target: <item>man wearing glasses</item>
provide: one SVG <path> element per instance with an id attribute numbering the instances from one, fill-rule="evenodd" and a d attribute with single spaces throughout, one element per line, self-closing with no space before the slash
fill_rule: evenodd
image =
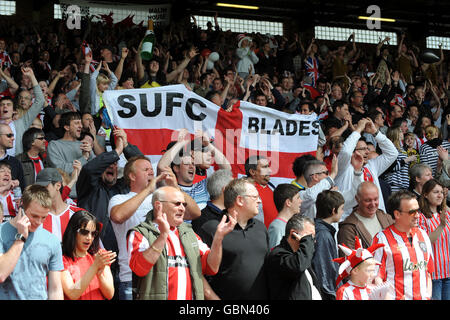
<path id="1" fill-rule="evenodd" d="M 222 242 L 225 236 L 232 231 L 236 223 L 235 216 L 230 215 L 227 223 L 224 215 L 218 225 L 212 242 L 209 248 L 193 231 L 190 224 L 184 222 L 185 209 L 190 206 L 185 199 L 185 195 L 178 187 L 170 186 L 165 186 L 157 189 L 153 194 L 152 202 L 153 208 L 148 214 L 146 220 L 131 230 L 127 236 L 128 246 L 130 254 L 129 265 L 134 274 L 133 281 L 136 286 L 135 299 L 140 300 L 204 300 L 204 287 L 203 274 L 213 275 L 218 272 L 222 258 Z"/>
<path id="2" fill-rule="evenodd" d="M 45 135 L 42 129 L 34 128 L 30 128 L 24 132 L 22 140 L 23 149 L 23 153 L 17 155 L 16 158 L 21 162 L 24 172 L 25 186 L 32 184 L 36 181 L 36 177 L 39 172 L 43 169 L 48 166 L 46 159 L 43 154 L 46 150 L 46 146 Z"/>
<path id="3" fill-rule="evenodd" d="M 223 300 L 263 300 L 268 299 L 267 281 L 263 271 L 264 260 L 270 250 L 268 232 L 264 224 L 259 220 L 254 218 L 258 215 L 261 201 L 258 191 L 252 181 L 247 178 L 239 178 L 230 182 L 224 189 L 224 215 L 235 217 L 237 222 L 233 229 L 223 241 L 223 257 L 218 273 L 208 279 L 212 289 Z M 218 220 L 211 220 L 202 225 L 199 235 L 207 245 L 212 245 L 215 237 L 221 228 Z"/>
<path id="4" fill-rule="evenodd" d="M 0 123 L 0 161 L 5 162 L 10 165 L 11 169 L 11 174 L 12 180 L 18 180 L 20 186 L 22 190 L 25 188 L 25 184 L 23 168 L 21 162 L 13 156 L 12 156 L 6 152 L 10 149 L 14 147 L 15 136 L 9 125 Z"/>
<path id="5" fill-rule="evenodd" d="M 120 194 L 113 196 L 109 202 L 108 211 L 116 238 L 119 250 L 118 260 L 120 269 L 119 274 L 120 283 L 119 286 L 119 300 L 132 300 L 132 273 L 128 263 L 128 255 L 127 250 L 126 235 L 129 230 L 145 220 L 148 212 L 153 209 L 152 200 L 152 195 L 156 188 L 156 184 L 161 181 L 178 187 L 175 176 L 172 172 L 165 171 L 157 177 L 154 177 L 154 171 L 150 160 L 146 156 L 141 155 L 129 159 L 124 169 L 124 177 L 126 182 L 130 188 L 130 192 L 126 194 Z M 186 195 L 187 200 L 190 205 L 189 212 L 195 209 L 196 204 L 190 197 Z M 200 212 L 198 206 L 196 211 Z"/>
<path id="6" fill-rule="evenodd" d="M 339 163 L 338 168 L 338 173 L 336 177 L 336 184 L 339 190 L 348 190 L 353 188 L 352 184 L 353 180 L 354 170 L 351 164 L 351 160 L 354 154 L 357 154 L 363 158 L 363 180 L 373 182 L 377 187 L 381 196 L 382 192 L 378 177 L 387 169 L 388 169 L 397 158 L 398 152 L 394 145 L 385 135 L 380 132 L 370 118 L 363 118 L 358 123 L 352 134 L 346 139 L 338 156 Z M 370 149 L 364 139 L 361 139 L 361 133 L 366 132 L 373 135 L 382 152 L 380 156 L 369 160 Z M 354 198 L 345 204 L 344 213 L 341 219 L 342 222 L 351 212 L 353 207 L 357 205 L 356 201 Z M 379 209 L 386 211 L 383 197 L 379 198 Z"/>
<path id="7" fill-rule="evenodd" d="M 395 289 L 394 297 L 398 300 L 427 300 L 431 299 L 432 289 L 431 275 L 434 270 L 431 242 L 426 232 L 418 227 L 419 215 L 419 205 L 414 194 L 406 190 L 401 190 L 392 194 L 387 203 L 388 211 L 395 221 L 393 225 L 378 233 L 374 238 L 373 243 L 383 243 L 385 246 L 374 252 L 374 258 L 381 262 L 381 266 L 377 267 L 376 271 L 377 275 L 375 279 L 375 284 L 380 284 L 384 282 L 389 282 Z"/>
<path id="8" fill-rule="evenodd" d="M 310 160 L 305 164 L 304 177 L 308 187 L 300 191 L 300 197 L 303 202 L 301 208 L 300 213 L 312 219 L 316 219 L 316 205 L 315 205 L 318 194 L 325 190 L 335 190 L 340 192 L 343 196 L 346 203 L 351 201 L 355 196 L 357 187 L 362 181 L 362 173 L 361 169 L 363 165 L 363 160 L 361 156 L 353 155 L 351 160 L 352 182 L 351 187 L 346 189 L 336 188 L 335 179 L 338 173 L 338 160 L 336 156 L 333 157 L 331 168 L 331 172 L 329 172 L 324 162 L 317 160 Z"/>

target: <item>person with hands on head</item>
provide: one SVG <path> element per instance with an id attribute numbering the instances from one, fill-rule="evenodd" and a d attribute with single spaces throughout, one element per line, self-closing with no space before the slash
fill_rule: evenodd
<path id="1" fill-rule="evenodd" d="M 182 129 L 179 134 L 177 140 L 170 142 L 166 151 L 159 161 L 157 167 L 158 173 L 167 168 L 170 167 L 176 177 L 179 186 L 182 190 L 184 192 L 194 199 L 200 209 L 203 209 L 209 199 L 209 195 L 206 186 L 206 178 L 194 184 L 196 168 L 194 161 L 192 149 L 192 145 L 196 146 L 200 146 L 200 143 L 191 141 L 188 137 L 189 132 L 185 129 Z M 215 156 L 219 157 L 223 156 L 217 161 L 223 165 L 225 157 L 215 147 L 214 149 Z M 203 136 L 203 133 L 198 132 L 197 136 Z M 206 158 L 208 158 L 208 154 L 206 154 Z M 203 162 L 202 158 L 199 162 Z M 197 217 L 200 216 L 200 211 Z"/>
<path id="2" fill-rule="evenodd" d="M 268 279 L 269 291 L 269 296 L 271 300 L 322 300 L 318 282 L 312 267 L 312 260 L 314 252 L 314 246 L 315 228 L 314 221 L 309 218 L 296 213 L 289 220 L 286 226 L 285 236 L 282 239 L 279 245 L 270 252 L 265 261 L 266 273 Z"/>
<path id="3" fill-rule="evenodd" d="M 45 187 L 37 185 L 31 185 L 24 189 L 22 200 L 23 206 L 15 218 L 8 222 L 0 225 L 0 300 L 63 300 L 63 294 L 60 273 L 63 269 L 61 244 L 56 237 L 41 227 L 51 207 L 51 198 L 48 191 Z"/>
<path id="4" fill-rule="evenodd" d="M 225 156 L 211 141 L 207 133 L 203 131 L 197 130 L 194 135 L 194 139 L 191 143 L 192 151 L 193 155 L 194 163 L 196 167 L 196 174 L 193 182 L 194 184 L 202 180 L 207 178 L 208 174 L 211 175 L 213 168 L 213 161 L 218 165 L 219 169 L 231 170 L 231 166 L 230 163 Z"/>
<path id="5" fill-rule="evenodd" d="M 115 261 L 116 253 L 111 251 L 100 249 L 99 238 L 99 232 L 102 226 L 95 217 L 88 212 L 83 210 L 76 213 L 70 218 L 62 243 L 64 270 L 61 275 L 61 279 L 65 300 L 102 300 L 106 299 L 110 300 L 114 294 L 114 285 L 110 265 Z"/>
<path id="6" fill-rule="evenodd" d="M 382 194 L 380 184 L 378 177 L 387 169 L 391 166 L 393 162 L 397 159 L 398 153 L 397 149 L 391 141 L 377 129 L 373 122 L 370 118 L 364 118 L 359 120 L 355 129 L 345 141 L 338 155 L 339 163 L 338 173 L 336 177 L 336 184 L 340 190 L 347 190 L 352 189 L 352 185 L 354 170 L 351 164 L 350 166 L 353 153 L 359 153 L 363 158 L 362 176 L 364 181 L 371 181 L 379 188 L 379 194 Z M 361 139 L 361 135 L 364 131 L 371 134 L 375 137 L 376 141 L 382 152 L 381 155 L 373 159 L 368 159 L 369 149 L 364 139 Z M 350 214 L 352 209 L 356 205 L 356 201 L 353 197 L 347 202 L 347 198 L 342 221 Z M 383 197 L 380 197 L 380 209 L 384 211 L 385 207 Z"/>
<path id="7" fill-rule="evenodd" d="M 434 262 L 434 271 L 432 275 L 432 300 L 450 300 L 450 253 L 449 249 L 450 237 L 450 220 L 449 213 L 446 202 L 448 191 L 444 186 L 435 179 L 431 179 L 424 184 L 422 190 L 422 196 L 419 200 L 420 211 L 419 226 L 421 229 L 425 230 L 429 237 L 433 248 Z"/>
<path id="8" fill-rule="evenodd" d="M 154 193 L 152 201 L 154 209 L 149 212 L 145 221 L 129 231 L 127 236 L 130 255 L 129 264 L 133 272 L 136 286 L 136 300 L 200 300 L 204 299 L 203 274 L 213 275 L 217 273 L 222 259 L 222 242 L 225 236 L 232 231 L 236 223 L 235 217 L 229 215 L 229 222 L 224 216 L 218 226 L 214 239 L 210 248 L 192 231 L 192 227 L 184 222 L 184 215 L 186 206 L 185 197 L 180 190 L 171 186 L 159 187 Z M 180 278 L 179 274 L 188 275 Z"/>

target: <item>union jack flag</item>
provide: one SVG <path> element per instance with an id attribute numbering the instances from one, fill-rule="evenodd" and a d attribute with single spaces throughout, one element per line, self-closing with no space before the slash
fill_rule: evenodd
<path id="1" fill-rule="evenodd" d="M 308 57 L 305 59 L 305 67 L 307 75 L 312 78 L 312 86 L 315 87 L 316 87 L 316 82 L 319 77 L 319 67 L 318 58 Z"/>

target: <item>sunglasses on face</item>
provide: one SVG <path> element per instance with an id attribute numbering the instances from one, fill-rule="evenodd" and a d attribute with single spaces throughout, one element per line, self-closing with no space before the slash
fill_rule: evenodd
<path id="1" fill-rule="evenodd" d="M 4 135 L 9 138 L 15 137 L 14 136 L 14 134 L 13 133 L 3 134 L 3 133 L 0 135 Z"/>
<path id="2" fill-rule="evenodd" d="M 177 207 L 181 205 L 184 205 L 182 206 L 187 207 L 187 202 L 183 202 L 179 201 L 178 202 L 172 201 L 159 201 L 162 202 L 167 202 L 171 203 Z"/>
<path id="3" fill-rule="evenodd" d="M 410 215 L 414 215 L 418 213 L 420 210 L 421 209 L 413 209 L 409 211 L 400 211 L 399 209 L 399 212 L 406 213 Z"/>
<path id="4" fill-rule="evenodd" d="M 77 231 L 77 233 L 81 234 L 83 236 L 87 236 L 89 233 L 94 238 L 98 236 L 98 231 L 90 231 L 86 229 L 80 228 Z"/>

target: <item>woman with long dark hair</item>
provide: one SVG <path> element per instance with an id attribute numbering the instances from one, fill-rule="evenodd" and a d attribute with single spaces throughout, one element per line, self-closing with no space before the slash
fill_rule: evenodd
<path id="1" fill-rule="evenodd" d="M 435 300 L 450 300 L 450 254 L 449 250 L 450 240 L 450 221 L 449 214 L 445 200 L 447 196 L 448 189 L 443 187 L 436 179 L 431 179 L 424 184 L 422 190 L 422 196 L 419 200 L 420 211 L 419 226 L 427 232 L 433 247 L 434 263 L 434 272 L 432 275 L 432 298 Z"/>
<path id="2" fill-rule="evenodd" d="M 113 277 L 110 268 L 111 263 L 115 262 L 116 253 L 99 248 L 99 236 L 101 229 L 101 224 L 93 215 L 86 211 L 82 210 L 73 214 L 69 221 L 62 240 L 62 248 L 64 267 L 61 277 L 65 299 L 76 300 L 98 300 L 111 299 L 114 294 L 114 288 Z"/>

